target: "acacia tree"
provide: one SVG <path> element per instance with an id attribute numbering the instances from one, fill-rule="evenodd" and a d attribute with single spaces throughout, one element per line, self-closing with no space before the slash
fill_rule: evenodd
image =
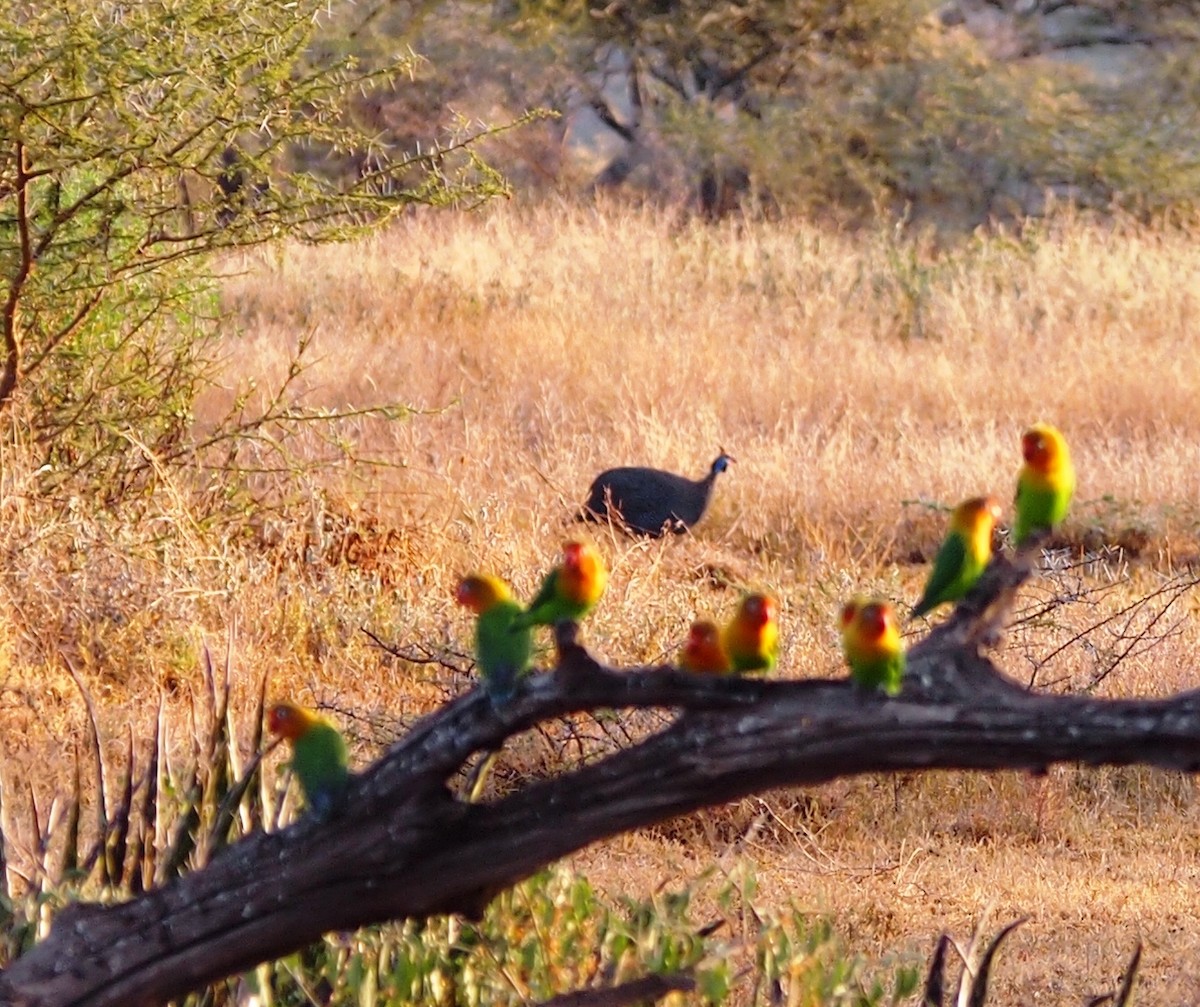
<path id="1" fill-rule="evenodd" d="M 1003 76 L 984 82 L 968 48 L 936 38 L 921 9 L 906 0 L 811 0 L 724 2 L 633 0 L 515 0 L 505 6 L 507 28 L 520 37 L 551 41 L 566 53 L 559 62 L 574 69 L 577 93 L 626 146 L 597 177 L 597 184 L 619 184 L 640 168 L 664 189 L 673 163 L 679 164 L 700 209 L 715 216 L 731 208 L 753 180 L 779 202 L 810 210 L 835 206 L 851 212 L 869 212 L 959 190 L 970 176 L 973 190 L 992 185 L 978 159 L 1000 149 L 1016 160 L 1047 160 L 1049 147 L 1027 128 L 1029 88 Z"/>
<path id="2" fill-rule="evenodd" d="M 195 395 L 211 377 L 215 310 L 209 271 L 212 252 L 291 237 L 314 242 L 343 239 L 413 206 L 481 199 L 503 190 L 503 183 L 472 151 L 473 136 L 457 136 L 417 156 L 381 149 L 347 110 L 349 99 L 392 83 L 409 69 L 412 56 L 399 56 L 362 69 L 345 46 L 323 35 L 328 5 L 318 0 L 281 4 L 266 0 L 214 5 L 198 0 L 89 0 L 71 5 L 18 0 L 0 11 L 0 408 L 14 411 L 41 455 L 44 489 L 82 472 L 115 494 L 147 470 L 146 457 L 173 458 L 195 449 L 189 415 Z M 353 176 L 328 169 L 361 152 Z M 228 418 L 226 430 L 247 426 L 241 407 Z"/>
<path id="3" fill-rule="evenodd" d="M 1142 209 L 1194 203 L 1200 182 L 1192 142 L 1197 124 L 1197 61 L 1179 44 L 1195 36 L 1194 14 L 1174 5 L 1138 16 L 1160 30 L 1119 37 L 1137 41 L 1138 76 L 1121 88 L 1057 62 L 995 60 L 966 30 L 953 30 L 913 0 L 721 0 L 615 0 L 510 0 L 492 4 L 492 28 L 552 52 L 557 93 L 574 95 L 557 106 L 588 105 L 622 143 L 595 180 L 599 186 L 633 180 L 642 190 L 675 196 L 682 183 L 704 211 L 720 213 L 751 187 L 782 208 L 864 219 L 885 211 L 969 228 L 988 219 L 1010 219 L 1045 210 L 1048 192 L 1077 204 L 1108 208 L 1115 203 Z M 1052 19 L 1060 3 L 1013 16 L 1027 27 Z"/>
<path id="4" fill-rule="evenodd" d="M 658 192 L 672 192 L 682 178 L 708 210 L 718 210 L 734 180 L 752 166 L 759 178 L 769 158 L 747 146 L 773 143 L 790 133 L 796 137 L 778 157 L 823 194 L 861 201 L 873 197 L 884 176 L 864 168 L 862 152 L 848 148 L 852 111 L 844 106 L 851 93 L 872 94 L 880 68 L 909 62 L 924 52 L 913 29 L 917 17 L 907 0 L 880 0 L 851 4 L 821 0 L 725 2 L 632 0 L 508 0 L 502 3 L 445 4 L 432 0 L 414 6 L 420 13 L 397 26 L 389 0 L 371 0 L 346 13 L 352 32 L 380 39 L 399 31 L 422 51 L 442 51 L 446 61 L 419 83 L 431 93 L 455 93 L 458 101 L 471 102 L 470 92 L 501 91 L 511 103 L 520 93 L 566 113 L 584 104 L 624 145 L 593 180 L 596 186 L 618 186 L 637 172 L 639 182 Z M 461 43 L 465 31 L 479 38 L 489 57 L 484 61 Z M 845 159 L 858 161 L 857 169 L 841 165 Z"/>

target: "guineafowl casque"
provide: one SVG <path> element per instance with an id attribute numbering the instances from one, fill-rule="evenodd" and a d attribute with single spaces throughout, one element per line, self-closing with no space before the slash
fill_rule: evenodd
<path id="1" fill-rule="evenodd" d="M 699 480 L 692 480 L 676 474 L 648 467 L 619 467 L 602 472 L 592 483 L 587 502 L 578 516 L 579 520 L 610 521 L 631 533 L 659 537 L 667 530 L 680 534 L 700 520 L 708 506 L 716 478 L 734 459 L 723 452 L 712 463 L 707 476 Z"/>

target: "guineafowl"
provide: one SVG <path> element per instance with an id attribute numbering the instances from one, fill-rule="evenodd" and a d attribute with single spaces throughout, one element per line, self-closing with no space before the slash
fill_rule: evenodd
<path id="1" fill-rule="evenodd" d="M 709 503 L 716 478 L 734 459 L 723 452 L 712 463 L 706 478 L 695 481 L 673 473 L 646 467 L 623 467 L 607 470 L 596 477 L 590 488 L 588 499 L 577 519 L 599 521 L 611 520 L 631 533 L 659 537 L 667 530 L 677 533 L 685 532 L 702 517 Z"/>

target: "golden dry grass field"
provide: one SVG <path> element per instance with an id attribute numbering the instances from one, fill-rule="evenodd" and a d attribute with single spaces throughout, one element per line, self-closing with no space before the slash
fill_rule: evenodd
<path id="1" fill-rule="evenodd" d="M 794 222 L 705 226 L 627 210 L 500 207 L 470 215 L 418 214 L 381 237 L 338 248 L 293 247 L 230 259 L 222 291 L 227 391 L 200 404 L 203 423 L 247 380 L 277 381 L 301 337 L 313 336 L 312 365 L 301 378 L 311 403 L 337 408 L 403 401 L 416 411 L 398 423 L 366 417 L 340 426 L 367 462 L 317 474 L 277 476 L 305 501 L 214 528 L 193 521 L 186 485 L 142 528 L 64 511 L 48 522 L 24 494 L 34 477 L 21 453 L 0 460 L 0 692 L 5 784 L 26 773 L 47 793 L 70 775 L 70 747 L 84 735 L 82 705 L 63 665 L 67 654 L 93 693 L 110 736 L 150 723 L 160 695 L 183 725 L 201 646 L 231 650 L 238 694 L 248 703 L 264 673 L 273 693 L 333 707 L 365 760 L 404 723 L 470 680 L 450 667 L 389 659 L 360 630 L 441 655 L 469 650 L 470 620 L 451 600 L 456 576 L 479 566 L 508 576 L 522 595 L 534 591 L 594 473 L 613 464 L 650 464 L 700 476 L 722 447 L 737 458 L 695 533 L 667 541 L 634 541 L 592 528 L 613 569 L 608 594 L 584 627 L 588 645 L 616 666 L 669 660 L 696 615 L 727 616 L 742 585 L 770 589 L 782 602 L 782 676 L 842 675 L 833 618 L 840 600 L 860 588 L 913 603 L 944 527 L 944 507 L 985 490 L 1011 500 L 1022 428 L 1041 418 L 1067 433 L 1081 480 L 1053 565 L 1030 589 L 1019 617 L 1052 598 L 1062 602 L 1011 630 L 996 658 L 1016 678 L 1049 689 L 1093 688 L 1101 695 L 1165 695 L 1197 683 L 1197 590 L 1183 590 L 1107 623 L 1106 617 L 1186 576 L 1197 558 L 1200 487 L 1200 248 L 1197 229 L 1064 220 L 949 246 Z M 963 938 L 986 913 L 991 927 L 1029 916 L 999 956 L 995 1002 L 1078 1003 L 1113 986 L 1136 940 L 1143 940 L 1142 1003 L 1200 1000 L 1200 812 L 1192 780 L 1149 771 L 1055 768 L 1043 782 L 1015 774 L 850 779 L 806 792 L 772 793 L 585 850 L 572 863 L 606 890 L 644 893 L 753 860 L 760 904 L 828 913 L 850 949 L 872 956 L 927 955 L 941 929 Z M 542 739 L 520 740 L 497 774 L 500 784 L 551 763 Z M 314 455 L 327 449 L 317 437 L 295 449 Z"/>

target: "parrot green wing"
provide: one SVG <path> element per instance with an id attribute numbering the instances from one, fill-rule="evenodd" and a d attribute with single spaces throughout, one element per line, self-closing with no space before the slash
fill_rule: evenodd
<path id="1" fill-rule="evenodd" d="M 326 723 L 317 723 L 293 741 L 292 768 L 300 783 L 308 805 L 319 818 L 325 819 L 332 813 L 343 794 L 349 781 L 348 754 L 344 740 L 336 728 Z"/>
<path id="2" fill-rule="evenodd" d="M 961 597 L 970 586 L 967 582 L 970 574 L 967 550 L 965 540 L 959 532 L 951 532 L 944 540 L 935 558 L 934 565 L 921 598 L 912 611 L 913 617 L 923 615 L 944 603 Z"/>
<path id="3" fill-rule="evenodd" d="M 556 567 L 545 577 L 538 593 L 523 612 L 512 621 L 513 629 L 524 629 L 536 625 L 553 625 L 557 620 L 569 617 L 561 613 L 563 601 L 558 592 L 558 571 Z"/>
<path id="4" fill-rule="evenodd" d="M 485 688 L 495 705 L 510 700 L 517 680 L 528 672 L 532 657 L 533 647 L 532 634 L 529 628 L 516 625 L 523 613 L 521 608 L 515 601 L 498 601 L 479 616 L 476 627 L 475 649 L 477 662 Z"/>
<path id="5" fill-rule="evenodd" d="M 525 610 L 513 622 L 514 629 L 522 629 L 537 625 L 552 626 L 561 620 L 580 620 L 590 611 L 594 603 L 573 601 L 562 594 L 558 581 L 558 570 L 554 569 L 546 578 L 538 594 Z"/>

